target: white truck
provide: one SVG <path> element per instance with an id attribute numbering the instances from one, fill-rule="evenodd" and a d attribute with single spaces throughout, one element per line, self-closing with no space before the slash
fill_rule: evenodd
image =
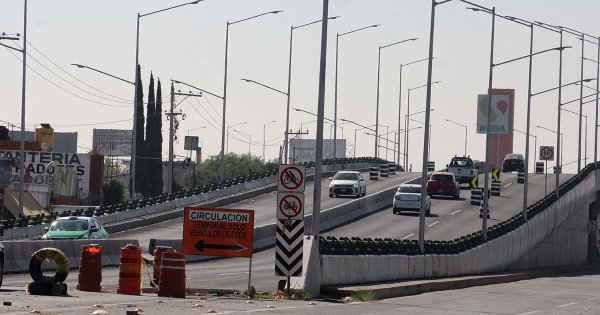
<path id="1" fill-rule="evenodd" d="M 455 156 L 447 166 L 447 171 L 454 174 L 457 182 L 461 184 L 469 184 L 473 177 L 478 176 L 478 170 L 476 169 L 472 159 L 469 157 L 464 157 Z"/>

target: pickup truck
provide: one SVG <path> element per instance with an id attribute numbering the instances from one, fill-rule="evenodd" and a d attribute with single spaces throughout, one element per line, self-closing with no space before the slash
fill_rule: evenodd
<path id="1" fill-rule="evenodd" d="M 454 174 L 457 182 L 461 184 L 469 184 L 472 178 L 478 175 L 478 171 L 475 167 L 473 161 L 470 157 L 463 157 L 455 156 L 447 166 L 447 171 Z"/>

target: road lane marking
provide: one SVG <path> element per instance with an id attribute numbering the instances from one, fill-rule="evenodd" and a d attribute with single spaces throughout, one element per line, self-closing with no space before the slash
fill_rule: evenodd
<path id="1" fill-rule="evenodd" d="M 540 310 L 537 310 L 533 311 L 524 313 L 516 314 L 519 315 L 526 315 L 539 313 L 543 312 Z"/>
<path id="2" fill-rule="evenodd" d="M 557 306 L 559 308 L 567 307 L 569 306 L 579 304 L 577 303 L 569 303 L 565 304 Z"/>
<path id="3" fill-rule="evenodd" d="M 596 297 L 588 299 L 588 301 L 592 301 L 600 298 L 600 297 Z"/>
<path id="4" fill-rule="evenodd" d="M 405 236 L 400 239 L 403 240 L 411 237 L 415 235 L 416 234 L 412 233 L 410 234 Z"/>
<path id="5" fill-rule="evenodd" d="M 450 214 L 452 216 L 462 211 L 460 208 L 459 210 L 457 210 Z"/>
<path id="6" fill-rule="evenodd" d="M 436 221 L 428 225 L 428 227 L 432 227 L 434 225 L 438 224 L 439 222 L 440 221 Z"/>
<path id="7" fill-rule="evenodd" d="M 219 276 L 234 275 L 242 273 L 242 274 L 244 273 L 248 273 L 247 270 L 246 272 L 242 272 L 228 273 L 216 274 Z"/>
<path id="8" fill-rule="evenodd" d="M 508 187 L 512 185 L 512 183 L 508 183 L 508 184 L 503 186 L 504 188 Z"/>

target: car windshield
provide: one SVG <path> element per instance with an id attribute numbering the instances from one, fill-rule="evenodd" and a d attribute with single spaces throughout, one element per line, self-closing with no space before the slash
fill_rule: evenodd
<path id="1" fill-rule="evenodd" d="M 68 220 L 58 220 L 54 222 L 51 226 L 49 230 L 54 231 L 87 231 L 88 229 L 88 222 L 87 220 L 79 219 L 70 219 Z"/>
<path id="2" fill-rule="evenodd" d="M 359 179 L 358 173 L 337 173 L 334 177 L 333 179 L 336 180 L 355 180 L 355 181 Z"/>
<path id="3" fill-rule="evenodd" d="M 451 182 L 453 181 L 453 177 L 452 175 L 438 174 L 434 174 L 431 176 L 431 180 L 434 180 L 442 182 Z"/>
<path id="4" fill-rule="evenodd" d="M 450 166 L 463 167 L 472 167 L 472 161 L 468 159 L 453 159 L 450 164 Z"/>
<path id="5" fill-rule="evenodd" d="M 508 155 L 504 158 L 507 159 L 524 159 L 522 155 L 520 154 L 506 154 Z"/>
<path id="6" fill-rule="evenodd" d="M 419 186 L 400 186 L 398 190 L 398 192 L 405 193 L 421 193 L 421 187 Z"/>

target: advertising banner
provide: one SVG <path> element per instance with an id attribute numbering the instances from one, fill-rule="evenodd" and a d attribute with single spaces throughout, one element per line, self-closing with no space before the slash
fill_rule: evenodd
<path id="1" fill-rule="evenodd" d="M 509 95 L 492 95 L 492 100 L 491 109 L 489 117 L 490 121 L 490 134 L 505 134 L 509 133 L 509 122 L 510 112 L 509 101 L 510 103 Z M 488 107 L 488 94 L 482 95 L 478 95 L 477 110 L 477 133 L 481 134 L 485 134 L 488 119 L 488 115 L 487 111 Z"/>

